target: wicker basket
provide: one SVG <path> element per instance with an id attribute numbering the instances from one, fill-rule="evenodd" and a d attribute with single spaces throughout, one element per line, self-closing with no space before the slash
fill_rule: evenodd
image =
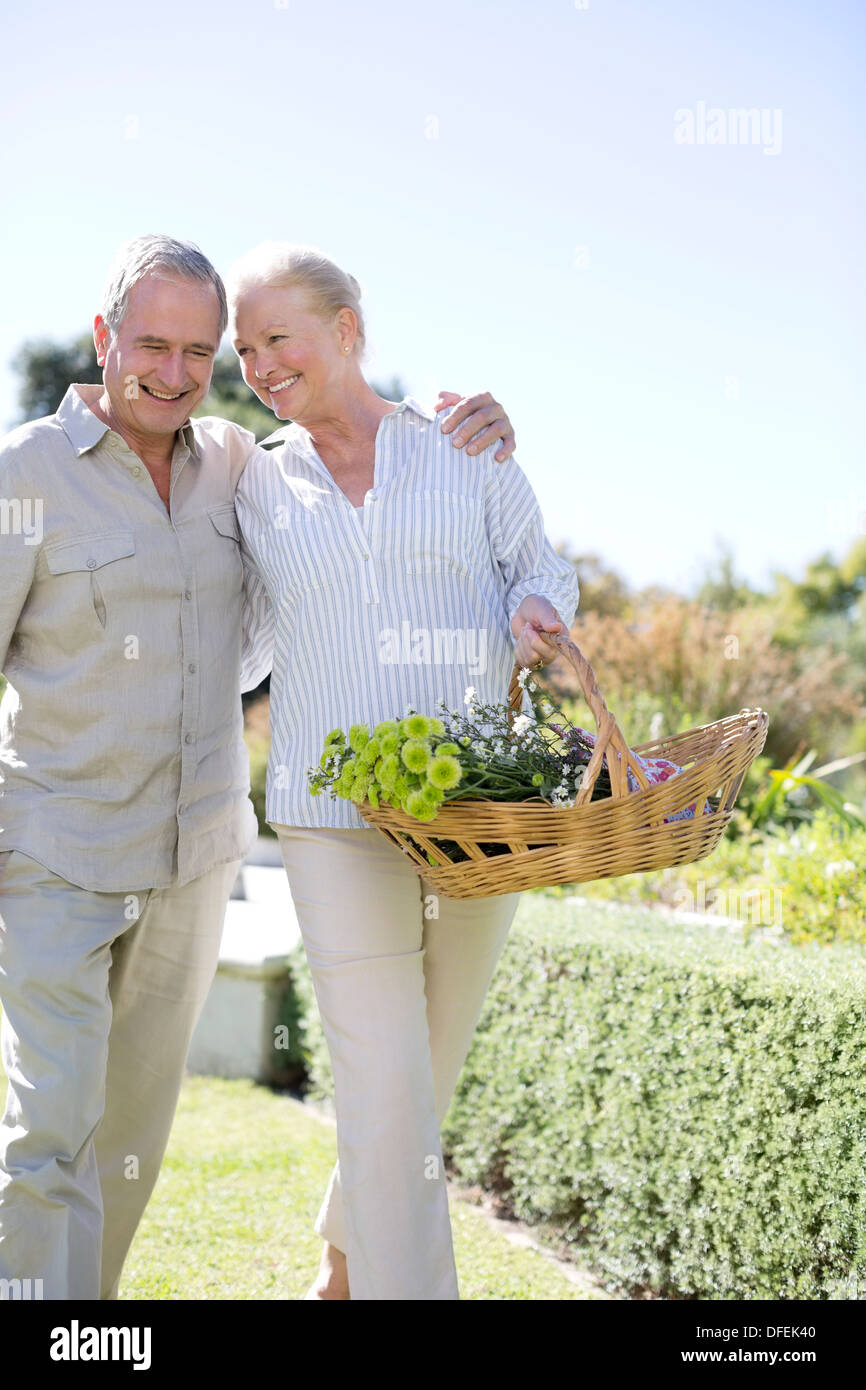
<path id="1" fill-rule="evenodd" d="M 717 844 L 729 820 L 747 770 L 764 745 L 769 716 L 757 707 L 688 731 L 629 749 L 599 690 L 591 666 L 568 636 L 548 637 L 573 665 L 598 730 L 595 747 L 574 806 L 557 810 L 541 798 L 506 803 L 474 798 L 458 799 L 442 807 L 432 822 L 421 822 L 397 808 L 365 802 L 358 807 L 363 817 L 408 854 L 417 872 L 444 896 L 458 898 L 495 896 L 540 886 L 587 881 L 689 863 L 708 855 Z M 683 768 L 663 783 L 650 785 L 635 754 L 668 758 Z M 591 802 L 591 793 L 605 754 L 612 796 Z M 523 699 L 515 665 L 508 692 L 509 716 L 512 721 Z M 695 804 L 694 818 L 669 822 L 665 818 Z M 467 859 L 453 863 L 445 844 L 456 844 Z M 629 791 L 626 768 L 632 769 L 641 790 Z M 712 810 L 700 814 L 708 799 Z M 426 854 L 439 861 L 434 868 Z"/>

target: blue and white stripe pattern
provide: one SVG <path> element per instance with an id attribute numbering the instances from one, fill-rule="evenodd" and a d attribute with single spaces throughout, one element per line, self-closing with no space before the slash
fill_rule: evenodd
<path id="1" fill-rule="evenodd" d="M 271 746 L 265 813 L 272 824 L 361 828 L 367 825 L 351 802 L 310 796 L 306 771 L 318 763 L 326 734 L 334 727 L 403 716 L 406 706 L 436 714 L 440 700 L 461 711 L 468 685 L 483 702 L 504 702 L 515 656 L 509 623 L 524 596 L 537 593 L 549 599 L 569 628 L 577 608 L 578 586 L 573 566 L 558 556 L 545 536 L 542 517 L 530 484 L 513 458 L 497 464 L 496 445 L 473 457 L 456 448 L 440 428 L 440 417 L 408 397 L 380 422 L 375 445 L 374 483 L 357 510 L 333 480 L 303 428 L 289 424 L 254 452 L 239 482 L 236 498 L 246 575 L 243 689 L 253 688 L 271 668 Z"/>

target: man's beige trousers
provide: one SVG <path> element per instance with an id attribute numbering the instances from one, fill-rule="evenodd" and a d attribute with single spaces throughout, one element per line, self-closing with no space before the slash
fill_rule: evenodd
<path id="1" fill-rule="evenodd" d="M 83 891 L 14 849 L 0 854 L 0 1045 L 9 1088 L 0 1133 L 0 1278 L 42 1279 L 45 1299 L 116 1299 L 123 1262 L 159 1172 L 177 1102 L 190 1040 L 216 970 L 226 904 L 239 868 L 238 861 L 218 866 L 187 885 L 127 894 Z"/>
<path id="2" fill-rule="evenodd" d="M 339 1159 L 315 1226 L 319 1234 L 346 1254 L 351 1300 L 446 1300 L 459 1298 L 439 1130 L 466 1056 L 492 974 L 520 898 L 514 894 L 474 900 L 437 899 L 429 882 L 418 877 L 402 852 L 374 831 L 276 827 L 333 1066 Z"/>

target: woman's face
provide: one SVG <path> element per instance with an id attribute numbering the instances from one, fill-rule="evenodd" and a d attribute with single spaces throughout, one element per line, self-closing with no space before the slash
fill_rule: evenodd
<path id="1" fill-rule="evenodd" d="M 348 366 L 351 361 L 352 331 L 350 311 L 341 310 L 331 323 L 324 319 L 303 287 L 295 286 L 287 288 L 257 287 L 246 291 L 235 304 L 232 328 L 233 346 L 239 357 L 244 380 L 263 403 L 280 418 L 301 422 L 330 414 L 344 386 Z"/>

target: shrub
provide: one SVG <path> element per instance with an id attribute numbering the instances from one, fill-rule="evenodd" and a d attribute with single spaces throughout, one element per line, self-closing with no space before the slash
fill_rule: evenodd
<path id="1" fill-rule="evenodd" d="M 774 640 L 773 614 L 764 608 L 742 609 L 730 614 L 717 614 L 683 598 L 672 597 L 648 605 L 638 621 L 628 622 L 618 617 L 579 614 L 571 634 L 593 667 L 606 701 L 632 743 L 648 742 L 653 714 L 661 715 L 661 733 L 672 733 L 737 712 L 741 707 L 762 706 L 771 716 L 766 749 L 775 766 L 782 766 L 800 745 L 817 748 L 821 758 L 834 755 L 850 735 L 852 723 L 865 714 L 860 675 L 846 654 L 815 646 L 789 651 Z M 548 673 L 547 680 L 555 698 L 580 695 L 575 675 L 563 660 Z"/>
<path id="2" fill-rule="evenodd" d="M 768 835 L 748 834 L 722 841 L 708 858 L 679 868 L 598 881 L 592 883 L 544 890 L 549 897 L 560 898 L 576 891 L 580 896 L 710 911 L 716 914 L 745 917 L 747 928 L 777 925 L 793 943 L 844 941 L 866 944 L 866 829 L 849 830 L 830 813 L 821 808 L 810 822 L 795 831 Z"/>

